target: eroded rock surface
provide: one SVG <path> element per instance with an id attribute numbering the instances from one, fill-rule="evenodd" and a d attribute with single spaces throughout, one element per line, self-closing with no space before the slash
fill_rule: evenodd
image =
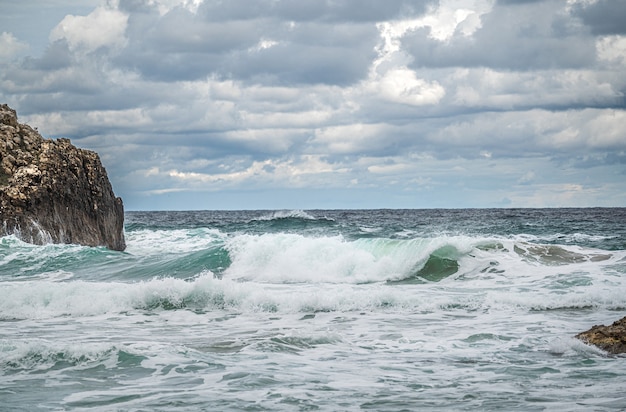
<path id="1" fill-rule="evenodd" d="M 97 153 L 74 147 L 68 139 L 49 140 L 42 137 L 36 130 L 25 124 L 19 124 L 15 111 L 4 103 L 0 107 L 0 236 L 15 234 L 24 241 L 37 244 L 52 243 L 70 243 L 91 246 L 105 246 L 114 250 L 125 250 L 125 243 L 123 230 L 124 212 L 122 199 L 115 196 L 105 170 Z"/>
<path id="2" fill-rule="evenodd" d="M 609 326 L 601 325 L 595 325 L 589 330 L 578 334 L 576 337 L 586 343 L 594 345 L 609 353 L 614 354 L 626 353 L 626 316 Z"/>

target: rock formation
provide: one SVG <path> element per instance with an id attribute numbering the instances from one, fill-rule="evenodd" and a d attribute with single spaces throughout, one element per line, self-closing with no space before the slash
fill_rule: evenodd
<path id="1" fill-rule="evenodd" d="M 7 105 L 3 103 L 0 107 L 0 236 L 14 234 L 24 241 L 37 244 L 51 243 L 70 243 L 91 246 L 105 246 L 114 250 L 125 250 L 125 243 L 123 229 L 124 210 L 122 200 L 115 197 L 106 173 L 98 155 L 94 152 L 77 148 L 67 139 L 50 140 L 44 138 L 30 126 L 18 123 L 16 112 Z"/>
<path id="2" fill-rule="evenodd" d="M 576 337 L 586 343 L 594 345 L 607 352 L 613 354 L 626 353 L 626 316 L 609 326 L 601 325 L 595 325 L 589 330 L 578 334 Z"/>

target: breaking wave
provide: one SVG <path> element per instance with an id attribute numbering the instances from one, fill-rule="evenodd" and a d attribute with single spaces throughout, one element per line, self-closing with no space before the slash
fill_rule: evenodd
<path id="1" fill-rule="evenodd" d="M 386 310 L 428 311 L 461 308 L 473 310 L 501 307 L 521 307 L 533 310 L 598 307 L 621 309 L 626 307 L 626 297 L 623 293 L 625 251 L 609 251 L 569 244 L 537 243 L 539 239 L 521 236 L 497 237 L 439 235 L 431 237 L 346 237 L 342 235 L 292 233 L 288 231 L 258 233 L 227 232 L 199 227 L 178 229 L 158 229 L 140 228 L 127 233 L 128 250 L 124 253 L 72 245 L 31 246 L 12 236 L 0 238 L 0 320 L 70 316 L 93 316 L 112 313 L 139 313 L 162 310 L 284 312 Z M 261 222 L 307 221 L 320 222 L 304 211 L 274 212 Z"/>

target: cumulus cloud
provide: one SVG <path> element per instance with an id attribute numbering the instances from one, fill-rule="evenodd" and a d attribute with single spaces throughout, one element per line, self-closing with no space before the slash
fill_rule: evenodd
<path id="1" fill-rule="evenodd" d="M 64 39 L 72 50 L 94 51 L 101 47 L 120 47 L 124 45 L 125 41 L 124 33 L 126 29 L 128 16 L 116 9 L 111 9 L 103 7 L 98 7 L 93 12 L 86 16 L 80 16 L 68 15 L 54 28 L 50 34 L 50 40 L 53 41 Z"/>
<path id="2" fill-rule="evenodd" d="M 24 50 L 28 49 L 28 44 L 24 42 L 19 41 L 12 33 L 6 32 L 2 32 L 0 35 L 0 62 L 7 61 L 12 59 L 19 53 Z"/>
<path id="3" fill-rule="evenodd" d="M 417 106 L 437 104 L 445 94 L 444 88 L 436 81 L 428 82 L 417 77 L 414 71 L 404 67 L 388 70 L 377 82 L 378 92 L 383 98 L 393 102 Z"/>
<path id="4" fill-rule="evenodd" d="M 510 4 L 496 3 L 490 11 L 479 14 L 473 13 L 481 24 L 476 24 L 472 37 L 458 31 L 444 37 L 447 41 L 443 42 L 426 29 L 417 29 L 406 33 L 402 40 L 402 46 L 414 59 L 413 66 L 418 67 L 488 67 L 496 69 L 519 70 L 574 68 L 585 67 L 594 58 L 595 50 L 593 37 L 588 36 L 577 21 L 569 16 L 561 1 L 547 0 L 525 7 Z"/>

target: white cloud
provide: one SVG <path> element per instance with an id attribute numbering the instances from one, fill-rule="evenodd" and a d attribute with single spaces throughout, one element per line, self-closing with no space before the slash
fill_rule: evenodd
<path id="1" fill-rule="evenodd" d="M 40 126 L 45 134 L 56 135 L 74 135 L 90 128 L 106 128 L 110 127 L 126 129 L 131 128 L 139 128 L 144 127 L 152 123 L 153 119 L 143 110 L 138 108 L 123 110 L 96 110 L 92 111 L 64 113 L 56 112 L 45 114 L 36 114 L 28 116 L 23 120 L 34 126 Z"/>
<path id="2" fill-rule="evenodd" d="M 422 19 L 412 19 L 378 23 L 377 27 L 380 35 L 380 43 L 377 47 L 378 58 L 372 62 L 369 77 L 362 85 L 364 90 L 391 102 L 415 106 L 432 105 L 436 104 L 445 96 L 445 89 L 436 81 L 429 81 L 418 77 L 416 72 L 406 66 L 412 62 L 413 58 L 401 50 L 401 39 L 407 32 L 426 25 Z"/>
<path id="3" fill-rule="evenodd" d="M 227 80 L 225 81 L 211 81 L 207 83 L 211 94 L 207 93 L 203 97 L 219 100 L 225 100 L 236 101 L 240 99 L 242 94 L 242 90 L 239 84 L 236 83 L 231 80 Z M 200 85 L 202 88 L 202 82 L 189 82 L 190 87 L 198 90 Z"/>
<path id="4" fill-rule="evenodd" d="M 596 42 L 596 47 L 598 59 L 622 67 L 626 64 L 626 36 L 613 35 L 611 36 L 604 36 L 599 38 Z"/>
<path id="5" fill-rule="evenodd" d="M 393 163 L 391 164 L 378 164 L 367 167 L 368 172 L 376 174 L 395 175 L 401 173 L 405 173 L 410 170 L 416 166 L 403 163 Z"/>
<path id="6" fill-rule="evenodd" d="M 375 83 L 381 96 L 387 100 L 398 103 L 416 106 L 431 105 L 437 104 L 445 95 L 445 89 L 436 81 L 428 82 L 423 79 L 417 78 L 415 72 L 405 67 L 391 69 L 388 71 Z"/>
<path id="7" fill-rule="evenodd" d="M 487 158 L 505 156 L 509 157 L 532 156 L 543 153 L 580 155 L 589 150 L 626 150 L 626 130 L 623 126 L 626 122 L 626 111 L 611 109 L 592 109 L 556 111 L 534 109 L 525 111 L 488 112 L 461 117 L 427 134 L 427 139 L 440 147 L 440 153 L 453 152 L 471 158 L 476 150 L 480 150 L 480 155 Z"/>
<path id="8" fill-rule="evenodd" d="M 547 112 L 533 120 L 535 135 L 542 146 L 556 148 L 562 151 L 575 149 L 610 150 L 626 150 L 626 130 L 623 125 L 626 121 L 626 114 L 623 110 L 605 109 L 586 109 L 582 110 L 553 113 Z"/>
<path id="9" fill-rule="evenodd" d="M 490 11 L 494 4 L 494 0 L 475 0 L 471 1 L 463 0 L 442 0 L 439 4 L 437 8 L 433 8 L 430 13 L 418 20 L 414 28 L 423 27 L 430 27 L 430 37 L 440 41 L 448 41 L 454 34 L 459 33 L 464 36 L 470 36 L 481 27 L 481 23 L 480 16 Z"/>
<path id="10" fill-rule="evenodd" d="M 421 28 L 428 28 L 430 37 L 439 41 L 447 41 L 458 32 L 463 36 L 470 36 L 481 27 L 480 17 L 492 10 L 494 0 L 441 0 L 436 6 L 432 6 L 426 14 L 417 18 L 382 22 L 377 25 L 385 42 L 381 50 L 387 53 L 400 51 L 401 40 L 406 34 Z"/>
<path id="11" fill-rule="evenodd" d="M 158 8 L 160 15 L 164 15 L 174 8 L 178 7 L 182 7 L 192 12 L 193 13 L 197 13 L 198 7 L 202 4 L 204 0 L 148 0 L 147 3 Z"/>
<path id="12" fill-rule="evenodd" d="M 320 148 L 330 154 L 350 154 L 367 152 L 384 147 L 386 143 L 386 136 L 390 127 L 384 124 L 373 124 L 355 123 L 355 124 L 332 126 L 320 128 L 315 130 L 314 138 L 311 143 L 316 147 Z"/>
<path id="13" fill-rule="evenodd" d="M 320 124 L 324 124 L 330 117 L 332 113 L 320 110 L 311 110 L 291 113 L 286 112 L 260 113 L 239 112 L 244 126 L 258 128 L 297 128 L 308 127 L 313 128 Z"/>
<path id="14" fill-rule="evenodd" d="M 10 61 L 15 57 L 21 52 L 29 48 L 28 44 L 17 39 L 12 33 L 6 32 L 2 32 L 0 35 L 0 62 L 5 61 Z"/>
<path id="15" fill-rule="evenodd" d="M 64 39 L 67 41 L 71 49 L 87 52 L 93 51 L 101 47 L 121 47 L 126 43 L 125 32 L 128 21 L 128 16 L 117 9 L 98 7 L 93 12 L 86 16 L 80 16 L 68 15 L 54 28 L 50 34 L 50 40 L 53 41 Z"/>
<path id="16" fill-rule="evenodd" d="M 584 124 L 583 130 L 586 136 L 588 146 L 593 148 L 608 149 L 619 149 L 626 150 L 626 112 L 622 110 L 604 110 L 599 112 L 588 122 Z"/>
<path id="17" fill-rule="evenodd" d="M 620 97 L 619 87 L 626 87 L 626 80 L 606 73 L 599 73 L 590 69 L 519 71 L 501 71 L 483 67 L 479 68 L 457 68 L 441 80 L 443 87 L 450 91 L 451 103 L 467 107 L 486 107 L 498 110 L 506 109 L 511 110 L 534 107 L 562 107 L 570 105 L 595 105 L 607 102 L 616 102 Z"/>
<path id="18" fill-rule="evenodd" d="M 279 44 L 279 42 L 273 40 L 265 39 L 261 39 L 255 46 L 249 49 L 249 51 L 254 52 L 260 52 L 264 50 L 269 49 Z"/>
<path id="19" fill-rule="evenodd" d="M 202 189 L 206 190 L 206 184 L 212 184 L 210 190 L 217 190 L 238 185 L 253 185 L 258 182 L 275 187 L 297 188 L 310 186 L 321 187 L 327 187 L 339 184 L 338 175 L 345 174 L 348 170 L 338 165 L 333 165 L 325 161 L 319 156 L 303 155 L 295 158 L 281 159 L 269 159 L 261 161 L 255 161 L 248 165 L 233 171 L 221 173 L 209 173 L 187 172 L 174 169 L 167 171 L 156 170 L 159 176 L 172 178 L 180 183 L 187 184 L 189 189 L 194 190 Z M 329 180 L 326 176 L 333 173 L 333 179 Z M 151 176 L 155 174 L 154 170 L 149 170 Z"/>

